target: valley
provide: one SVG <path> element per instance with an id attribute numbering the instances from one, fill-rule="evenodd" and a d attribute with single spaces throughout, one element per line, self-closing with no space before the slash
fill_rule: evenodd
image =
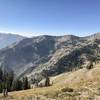
<path id="1" fill-rule="evenodd" d="M 9 80 L 7 80 L 8 84 L 11 77 L 11 83 L 9 87 L 9 90 L 8 97 L 3 97 L 3 94 L 0 94 L 0 100 L 5 100 L 3 99 L 12 100 L 91 100 L 89 99 L 95 100 L 99 100 L 100 98 L 100 33 L 97 33 L 90 36 L 84 37 L 79 37 L 71 35 L 61 36 L 39 36 L 31 38 L 26 38 L 16 43 L 11 45 L 6 48 L 0 50 L 0 68 L 2 69 L 3 73 L 5 72 L 7 73 L 3 75 L 0 71 L 1 76 L 2 74 L 1 80 L 2 84 L 1 85 L 1 90 L 2 92 L 3 77 L 5 77 Z M 50 79 L 50 86 L 45 87 L 45 81 L 44 81 L 46 77 Z M 25 82 L 27 82 L 28 81 L 30 85 L 30 87 L 25 87 Z M 12 80 L 16 80 L 17 79 L 16 83 Z M 20 83 L 21 87 L 19 87 L 18 83 L 19 85 Z M 5 76 L 4 75 L 9 75 L 7 76 L 9 77 Z M 21 91 L 16 91 L 16 90 L 20 90 Z M 35 85 L 38 84 L 37 86 Z"/>

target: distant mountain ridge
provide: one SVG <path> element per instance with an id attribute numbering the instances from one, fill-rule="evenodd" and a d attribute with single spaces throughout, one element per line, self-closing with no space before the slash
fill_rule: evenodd
<path id="1" fill-rule="evenodd" d="M 18 35 L 7 33 L 9 34 L 1 33 L 0 34 L 0 49 L 4 48 L 12 44 L 13 43 L 18 42 L 25 38 L 25 37 Z"/>
<path id="2" fill-rule="evenodd" d="M 15 72 L 16 76 L 22 77 L 27 75 L 30 79 L 36 77 L 41 79 L 43 71 L 46 70 L 50 76 L 55 75 L 72 70 L 73 69 L 79 67 L 84 67 L 85 63 L 86 63 L 92 59 L 94 61 L 100 58 L 100 33 L 98 33 L 93 35 L 85 37 L 79 37 L 71 35 L 61 36 L 46 36 L 48 35 L 34 37 L 32 38 L 26 38 L 21 41 L 18 43 L 10 46 L 10 47 L 0 50 L 0 67 L 3 67 L 11 69 Z"/>

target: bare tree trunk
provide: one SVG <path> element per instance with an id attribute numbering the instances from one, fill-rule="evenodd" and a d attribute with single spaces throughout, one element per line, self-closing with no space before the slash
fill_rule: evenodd
<path id="1" fill-rule="evenodd" d="M 5 90 L 5 92 L 6 98 L 8 96 L 8 92 L 6 88 Z"/>
<path id="2" fill-rule="evenodd" d="M 8 92 L 7 89 L 3 89 L 3 96 L 6 97 L 8 96 Z"/>

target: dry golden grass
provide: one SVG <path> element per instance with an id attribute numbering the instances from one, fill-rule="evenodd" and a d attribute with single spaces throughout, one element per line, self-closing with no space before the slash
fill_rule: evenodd
<path id="1" fill-rule="evenodd" d="M 70 100 L 79 100 L 77 99 L 82 98 L 82 100 L 89 100 L 89 98 L 92 98 L 94 100 L 100 100 L 100 63 L 96 64 L 94 68 L 90 70 L 84 69 L 86 68 L 75 71 L 67 73 L 64 73 L 60 75 L 53 77 L 51 77 L 51 81 L 53 81 L 53 85 L 49 87 L 36 88 L 28 90 L 22 91 L 13 92 L 9 93 L 9 97 L 7 98 L 3 98 L 1 93 L 0 95 L 0 100 L 69 100 L 70 97 Z M 60 90 L 64 88 L 68 88 L 68 87 L 73 89 L 75 91 L 73 92 L 63 92 Z"/>

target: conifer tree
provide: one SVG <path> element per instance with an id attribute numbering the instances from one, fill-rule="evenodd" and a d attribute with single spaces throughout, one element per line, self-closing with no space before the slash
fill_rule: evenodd
<path id="1" fill-rule="evenodd" d="M 23 88 L 24 90 L 29 89 L 29 84 L 28 79 L 29 78 L 25 77 L 23 79 Z"/>

